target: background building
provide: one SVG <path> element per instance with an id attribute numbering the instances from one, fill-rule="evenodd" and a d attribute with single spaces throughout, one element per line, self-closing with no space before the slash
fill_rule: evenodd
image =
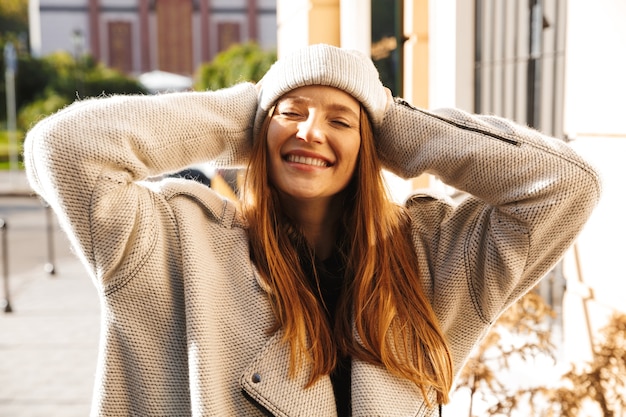
<path id="1" fill-rule="evenodd" d="M 157 70 L 184 75 L 191 75 L 199 64 L 210 61 L 216 54 L 235 43 L 255 41 L 265 48 L 274 48 L 276 44 L 276 0 L 30 0 L 29 8 L 31 48 L 34 55 L 46 55 L 57 50 L 68 50 L 77 55 L 87 53 L 107 66 L 118 69 L 127 74 L 136 74 Z"/>

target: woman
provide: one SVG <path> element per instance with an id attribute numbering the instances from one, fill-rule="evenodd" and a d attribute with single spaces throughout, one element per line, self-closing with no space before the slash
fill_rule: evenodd
<path id="1" fill-rule="evenodd" d="M 102 299 L 102 339 L 93 409 L 93 415 L 191 415 L 364 416 L 437 415 L 437 404 L 446 403 L 452 381 L 473 348 L 500 313 L 529 289 L 555 264 L 578 234 L 600 196 L 597 173 L 565 144 L 495 117 L 471 116 L 453 109 L 429 113 L 390 97 L 370 60 L 360 53 L 317 44 L 280 59 L 257 86 L 247 83 L 212 92 L 105 98 L 80 101 L 37 124 L 24 143 L 27 172 L 33 187 L 53 208 L 95 282 Z M 184 179 L 143 181 L 205 161 L 232 167 L 249 161 L 242 208 L 201 185 Z M 429 195 L 415 195 L 401 208 L 388 200 L 381 178 L 381 166 L 409 179 L 426 171 L 470 195 L 458 207 Z"/>

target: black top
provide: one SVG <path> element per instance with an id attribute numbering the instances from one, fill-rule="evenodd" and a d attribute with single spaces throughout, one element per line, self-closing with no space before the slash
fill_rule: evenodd
<path id="1" fill-rule="evenodd" d="M 315 260 L 315 269 L 317 272 L 317 282 L 313 270 L 310 266 L 310 262 L 302 262 L 304 271 L 307 275 L 313 290 L 320 297 L 323 304 L 326 308 L 329 322 L 332 325 L 335 321 L 335 317 L 338 304 L 343 289 L 344 281 L 345 266 L 342 258 L 338 251 L 324 261 Z M 351 415 L 351 361 L 349 357 L 340 356 L 336 367 L 330 376 L 334 392 L 338 416 L 341 417 L 347 417 Z"/>

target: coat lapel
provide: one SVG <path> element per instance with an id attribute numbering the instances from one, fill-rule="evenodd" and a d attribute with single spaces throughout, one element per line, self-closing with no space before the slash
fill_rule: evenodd
<path id="1" fill-rule="evenodd" d="M 435 416 L 437 412 L 436 395 L 433 389 L 428 390 L 428 396 L 434 407 L 428 408 L 419 389 L 410 381 L 393 375 L 383 367 L 358 360 L 352 360 L 352 407 L 353 417 L 378 416 L 396 417 L 405 416 Z"/>
<path id="2" fill-rule="evenodd" d="M 292 379 L 289 375 L 289 345 L 282 341 L 283 331 L 278 331 L 268 342 L 265 347 L 245 370 L 240 382 L 245 393 L 260 406 L 276 416 L 286 417 L 305 416 L 336 416 L 336 411 L 333 391 L 329 376 L 323 377 L 312 386 L 305 389 L 311 367 L 305 364 Z"/>

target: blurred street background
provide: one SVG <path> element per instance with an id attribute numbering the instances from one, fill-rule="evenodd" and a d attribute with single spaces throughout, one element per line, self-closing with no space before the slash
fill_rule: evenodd
<path id="1" fill-rule="evenodd" d="M 58 227 L 55 216 L 47 212 L 39 198 L 32 196 L 22 177 L 17 180 L 8 178 L 9 172 L 0 172 L 0 217 L 5 223 L 1 244 L 7 243 L 7 258 L 0 260 L 1 265 L 7 262 L 8 269 L 10 313 L 0 311 L 0 417 L 83 417 L 89 414 L 96 360 L 99 328 L 99 307 L 95 289 L 83 269 L 69 249 L 69 243 Z M 7 302 L 6 294 L 1 292 L 2 301 Z M 0 276 L 4 285 L 7 277 Z M 8 187 L 14 181 L 17 185 Z"/>

